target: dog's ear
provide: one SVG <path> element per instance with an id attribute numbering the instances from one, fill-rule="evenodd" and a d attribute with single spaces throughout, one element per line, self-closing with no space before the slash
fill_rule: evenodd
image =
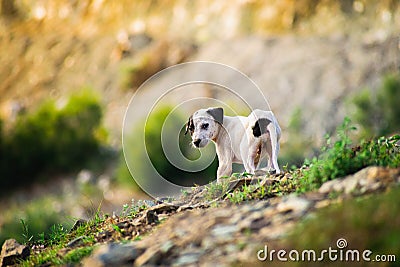
<path id="1" fill-rule="evenodd" d="M 186 125 L 185 134 L 186 135 L 189 131 L 192 132 L 194 130 L 193 117 L 194 116 L 190 116 Z"/>
<path id="2" fill-rule="evenodd" d="M 211 108 L 206 111 L 209 114 L 213 117 L 215 121 L 221 124 L 223 124 L 223 108 L 219 107 L 217 108 Z"/>

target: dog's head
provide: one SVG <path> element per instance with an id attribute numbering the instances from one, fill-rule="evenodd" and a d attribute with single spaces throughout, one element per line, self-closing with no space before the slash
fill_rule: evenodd
<path id="1" fill-rule="evenodd" d="M 208 141 L 215 139 L 218 133 L 219 129 L 223 123 L 223 108 L 209 108 L 207 109 L 202 109 L 197 111 L 191 116 L 190 116 L 186 126 L 186 130 L 185 135 L 189 132 L 192 138 L 192 142 L 194 146 L 199 148 L 204 147 L 210 142 Z"/>

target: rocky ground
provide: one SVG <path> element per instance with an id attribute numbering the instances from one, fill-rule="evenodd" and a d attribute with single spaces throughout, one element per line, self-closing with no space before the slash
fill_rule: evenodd
<path id="1" fill-rule="evenodd" d="M 192 192 L 184 193 L 180 200 L 169 203 L 145 202 L 134 214 L 126 208 L 124 216 L 111 216 L 105 219 L 95 235 L 94 252 L 80 263 L 84 266 L 234 266 L 251 266 L 258 263 L 257 252 L 266 244 L 273 244 L 284 238 L 299 222 L 310 216 L 320 209 L 348 199 L 363 197 L 387 191 L 400 184 L 400 170 L 380 167 L 368 167 L 352 175 L 324 183 L 317 191 L 300 194 L 294 193 L 293 178 L 291 174 L 249 177 L 239 177 L 221 185 L 194 188 Z M 12 241 L 7 241 L 2 248 L 2 266 L 9 264 L 19 258 L 27 255 L 27 248 Z M 85 236 L 78 236 L 64 247 L 58 250 L 57 254 L 62 256 L 79 247 L 83 247 Z M 30 254 L 40 253 L 43 248 L 32 247 Z M 83 223 L 78 221 L 74 229 Z"/>

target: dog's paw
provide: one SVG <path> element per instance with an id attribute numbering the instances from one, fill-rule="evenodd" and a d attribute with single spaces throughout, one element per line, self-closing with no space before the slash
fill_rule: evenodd
<path id="1" fill-rule="evenodd" d="M 268 172 L 266 170 L 262 169 L 258 169 L 257 171 L 256 169 L 254 175 L 257 176 L 265 176 Z"/>

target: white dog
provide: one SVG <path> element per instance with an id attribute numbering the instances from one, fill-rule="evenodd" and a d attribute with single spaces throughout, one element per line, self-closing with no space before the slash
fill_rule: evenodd
<path id="1" fill-rule="evenodd" d="M 217 178 L 225 176 L 230 176 L 232 172 L 232 163 L 242 163 L 248 173 L 254 174 L 262 160 L 267 156 L 268 160 L 267 168 L 271 172 L 281 173 L 277 160 L 280 147 L 279 142 L 281 131 L 280 127 L 272 111 L 254 110 L 248 117 L 238 116 L 232 117 L 223 115 L 223 108 L 210 108 L 199 110 L 189 117 L 185 133 L 190 132 L 193 145 L 198 148 L 205 147 L 211 141 L 215 142 L 219 163 L 217 174 Z"/>

